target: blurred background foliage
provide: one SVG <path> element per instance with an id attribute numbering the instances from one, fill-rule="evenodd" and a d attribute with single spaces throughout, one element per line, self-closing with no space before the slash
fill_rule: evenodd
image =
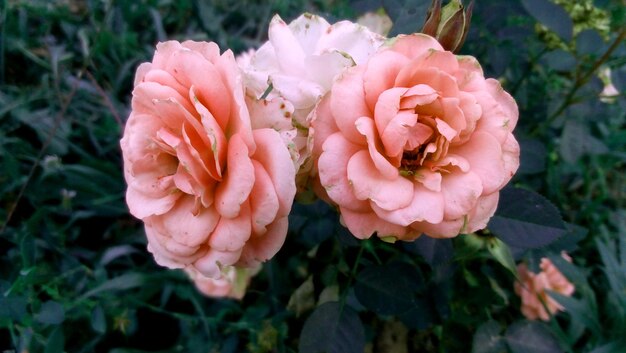
<path id="1" fill-rule="evenodd" d="M 553 246 L 527 249 L 511 247 L 486 232 L 445 241 L 421 238 L 414 243 L 389 244 L 377 239 L 358 242 L 340 226 L 335 212 L 321 203 L 294 206 L 287 244 L 254 280 L 243 301 L 207 299 L 198 293 L 182 272 L 157 267 L 147 250 L 142 225 L 128 214 L 125 204 L 119 140 L 129 108 L 134 72 L 139 63 L 151 60 L 156 42 L 168 39 L 213 41 L 238 53 L 263 43 L 270 18 L 276 12 L 289 21 L 304 11 L 321 14 L 333 22 L 383 8 L 395 22 L 392 34 L 419 31 L 430 2 L 422 0 L 281 0 L 267 1 L 139 0 L 0 0 L 0 350 L 22 352 L 314 352 L 319 350 L 350 352 L 625 352 L 626 323 L 626 47 L 625 43 L 626 5 L 622 0 L 476 0 L 468 42 L 461 53 L 478 57 L 487 77 L 496 77 L 518 102 L 521 120 L 515 134 L 522 143 L 522 164 L 513 184 L 540 193 L 556 205 L 569 229 Z M 574 298 L 556 297 L 567 310 L 546 323 L 524 321 L 519 311 L 520 302 L 513 291 L 512 261 L 524 259 L 533 267 L 542 256 L 552 256 L 555 263 L 578 288 Z M 574 259 L 572 265 L 554 255 L 566 248 Z"/>

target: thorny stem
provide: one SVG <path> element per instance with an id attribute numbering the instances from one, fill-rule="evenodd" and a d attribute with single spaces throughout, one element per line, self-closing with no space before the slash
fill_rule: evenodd
<path id="1" fill-rule="evenodd" d="M 573 101 L 578 90 L 588 82 L 601 65 L 605 63 L 613 53 L 626 38 L 626 27 L 619 32 L 618 36 L 611 45 L 601 57 L 595 61 L 591 68 L 583 74 L 578 76 L 572 87 L 557 110 L 553 113 L 542 123 L 537 125 L 537 126 L 532 133 L 534 135 L 548 126 L 559 116 L 562 114 Z"/>

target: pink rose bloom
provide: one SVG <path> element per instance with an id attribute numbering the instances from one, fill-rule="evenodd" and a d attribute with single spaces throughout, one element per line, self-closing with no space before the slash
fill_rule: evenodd
<path id="1" fill-rule="evenodd" d="M 277 14 L 271 21 L 268 32 L 269 40 L 254 53 L 248 52 L 241 55 L 239 62 L 245 74 L 245 83 L 249 100 L 253 125 L 271 127 L 279 131 L 292 131 L 290 145 L 296 168 L 300 168 L 309 157 L 307 145 L 309 121 L 308 116 L 318 102 L 329 90 L 335 77 L 346 68 L 366 61 L 384 41 L 383 37 L 369 30 L 365 27 L 348 21 L 342 21 L 331 25 L 324 18 L 310 14 L 303 14 L 287 25 Z"/>
<path id="2" fill-rule="evenodd" d="M 338 206 L 342 221 L 357 238 L 369 238 L 374 232 L 380 237 L 390 236 L 404 240 L 414 239 L 423 233 L 433 237 L 452 237 L 484 228 L 496 210 L 500 189 L 507 184 L 519 166 L 519 146 L 512 133 L 518 119 L 518 110 L 514 99 L 493 79 L 485 79 L 476 58 L 456 55 L 443 49 L 435 39 L 422 33 L 397 37 L 371 57 L 367 63 L 347 69 L 335 82 L 328 96 L 321 101 L 313 115 L 313 157 L 317 162 L 319 176 L 318 195 Z"/>
<path id="3" fill-rule="evenodd" d="M 229 266 L 222 269 L 222 278 L 216 279 L 206 277 L 192 267 L 185 268 L 185 271 L 193 282 L 198 290 L 205 295 L 211 297 L 227 297 L 235 299 L 242 299 L 244 295 L 251 278 L 258 273 L 261 267 L 249 268 L 240 268 Z"/>
<path id="4" fill-rule="evenodd" d="M 221 54 L 216 43 L 170 41 L 158 44 L 152 63 L 141 64 L 137 70 L 132 101 L 132 111 L 126 125 L 121 143 L 125 176 L 128 186 L 126 198 L 131 214 L 144 221 L 149 250 L 160 265 L 172 268 L 186 268 L 218 281 L 227 266 L 254 267 L 273 256 L 283 244 L 287 231 L 287 218 L 295 193 L 295 168 L 278 132 L 268 128 L 253 130 L 245 101 L 242 77 L 231 50 Z"/>
<path id="5" fill-rule="evenodd" d="M 555 292 L 565 296 L 571 296 L 575 290 L 574 284 L 570 283 L 548 258 L 542 258 L 540 264 L 541 271 L 537 274 L 530 272 L 525 264 L 520 264 L 517 269 L 520 281 L 515 283 L 515 293 L 521 297 L 521 311 L 524 316 L 531 320 L 540 319 L 546 321 L 550 320 L 550 315 L 563 310 L 563 306 L 548 295 L 547 291 Z M 563 257 L 570 261 L 572 260 L 564 252 Z"/>

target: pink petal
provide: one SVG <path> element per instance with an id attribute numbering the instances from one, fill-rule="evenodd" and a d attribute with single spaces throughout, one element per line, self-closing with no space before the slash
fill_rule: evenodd
<path id="1" fill-rule="evenodd" d="M 479 176 L 470 171 L 467 173 L 451 173 L 443 176 L 442 185 L 442 191 L 445 201 L 444 217 L 448 220 L 461 218 L 469 213 L 476 205 L 476 203 L 482 192 L 482 183 Z"/>
<path id="2" fill-rule="evenodd" d="M 475 131 L 481 131 L 489 133 L 497 139 L 500 144 L 504 143 L 510 133 L 518 118 L 517 114 L 512 114 L 507 107 L 504 106 L 497 101 L 489 94 L 483 91 L 474 94 L 482 110 L 482 115 L 480 119 L 477 123 Z"/>
<path id="3" fill-rule="evenodd" d="M 493 193 L 485 196 L 481 196 L 478 200 L 477 204 L 470 214 L 469 213 L 468 221 L 466 226 L 467 228 L 466 232 L 469 233 L 486 228 L 490 218 L 494 215 L 497 208 L 499 197 L 498 191 Z"/>
<path id="4" fill-rule="evenodd" d="M 410 203 L 413 198 L 413 183 L 403 177 L 398 177 L 393 180 L 387 179 L 378 171 L 367 150 L 360 150 L 353 155 L 348 162 L 347 171 L 348 178 L 353 188 L 356 198 L 363 200 L 369 199 L 385 210 L 392 210 L 405 207 Z"/>
<path id="5" fill-rule="evenodd" d="M 393 85 L 397 87 L 409 87 L 422 84 L 429 86 L 438 91 L 440 96 L 447 97 L 457 97 L 459 90 L 455 78 L 446 72 L 434 67 L 423 67 L 407 65 L 397 74 L 395 81 Z"/>
<path id="6" fill-rule="evenodd" d="M 401 97 L 407 92 L 408 88 L 398 87 L 393 87 L 381 93 L 375 105 L 374 114 L 374 118 L 378 131 L 385 131 L 387 126 L 399 113 Z"/>
<path id="7" fill-rule="evenodd" d="M 200 41 L 200 42 L 188 40 L 181 43 L 182 47 L 190 49 L 201 54 L 207 61 L 214 62 L 220 55 L 220 51 L 219 47 L 215 42 L 210 42 Z"/>
<path id="8" fill-rule="evenodd" d="M 412 224 L 411 227 L 417 231 L 421 232 L 431 237 L 436 238 L 450 238 L 455 237 L 463 232 L 464 219 L 460 218 L 459 219 L 442 221 L 442 222 L 435 224 L 424 222 L 417 222 Z"/>
<path id="9" fill-rule="evenodd" d="M 272 180 L 279 202 L 280 207 L 278 213 L 279 216 L 287 215 L 290 211 L 296 191 L 295 180 L 295 169 L 289 152 L 283 142 L 278 132 L 270 129 L 259 129 L 253 131 L 254 140 L 257 146 L 256 153 L 251 157 L 261 164 Z"/>
<path id="10" fill-rule="evenodd" d="M 496 139 L 491 135 L 484 132 L 478 131 L 473 134 L 471 139 L 461 146 L 451 149 L 449 152 L 463 157 L 469 162 L 471 171 L 481 178 L 483 193 L 488 194 L 498 191 L 508 174 L 505 173 L 502 148 Z"/>
<path id="11" fill-rule="evenodd" d="M 485 82 L 483 71 L 478 61 L 473 56 L 457 56 L 459 66 L 459 70 L 454 73 L 460 89 L 467 92 L 474 92 L 484 90 Z"/>
<path id="12" fill-rule="evenodd" d="M 169 211 L 174 205 L 182 193 L 176 191 L 171 183 L 166 189 L 171 190 L 162 196 L 156 197 L 142 192 L 130 184 L 126 192 L 126 201 L 131 214 L 135 217 L 141 219 L 153 215 L 160 215 Z M 166 180 L 169 182 L 173 179 L 170 178 Z"/>
<path id="13" fill-rule="evenodd" d="M 501 184 L 499 188 L 500 189 L 506 185 L 511 179 L 519 167 L 520 163 L 520 147 L 518 143 L 513 134 L 509 134 L 508 138 L 507 138 L 502 146 L 502 150 L 503 154 L 502 156 L 504 164 L 504 179 Z"/>
<path id="14" fill-rule="evenodd" d="M 330 110 L 330 95 L 326 95 L 319 103 L 311 115 L 309 134 L 311 150 L 311 158 L 315 161 L 317 160 L 322 152 L 322 147 L 328 137 L 339 130 L 335 123 L 335 121 Z"/>
<path id="15" fill-rule="evenodd" d="M 519 114 L 518 109 L 516 102 L 512 96 L 502 88 L 501 84 L 496 80 L 491 78 L 486 80 L 486 87 L 489 93 L 493 96 L 496 101 L 501 107 L 504 113 L 508 118 L 507 123 L 507 127 L 512 131 L 516 126 Z"/>
<path id="16" fill-rule="evenodd" d="M 392 180 L 398 177 L 399 173 L 396 167 L 389 162 L 380 152 L 382 149 L 380 139 L 373 120 L 367 117 L 361 117 L 356 121 L 355 126 L 360 133 L 366 137 L 368 149 L 371 159 L 379 172 L 386 178 Z"/>
<path id="17" fill-rule="evenodd" d="M 215 228 L 220 218 L 216 211 L 211 208 L 202 208 L 194 215 L 195 203 L 194 197 L 181 197 L 176 204 L 170 211 L 165 214 L 155 218 L 153 222 L 154 227 L 161 233 L 166 235 L 174 242 L 191 248 L 200 246 L 205 243 Z"/>
<path id="18" fill-rule="evenodd" d="M 195 110 L 186 98 L 182 96 L 172 88 L 151 82 L 143 82 L 133 89 L 132 111 L 138 113 L 144 113 L 152 115 L 159 118 L 163 124 L 174 131 L 179 131 L 183 121 L 185 121 L 184 112 L 191 112 Z"/>
<path id="19" fill-rule="evenodd" d="M 261 164 L 253 159 L 255 182 L 249 197 L 252 216 L 252 229 L 254 234 L 264 234 L 267 226 L 275 220 L 279 207 L 278 198 L 271 179 Z"/>
<path id="20" fill-rule="evenodd" d="M 229 91 L 223 81 L 219 72 L 213 63 L 207 60 L 199 53 L 189 50 L 181 50 L 173 53 L 165 70 L 169 72 L 182 84 L 187 87 L 195 86 L 197 99 L 208 108 L 211 113 L 217 120 L 224 130 L 226 128 L 230 114 L 231 106 L 231 99 L 225 99 L 225 93 Z"/>
<path id="21" fill-rule="evenodd" d="M 364 98 L 370 111 L 374 111 L 377 102 L 382 92 L 395 86 L 400 87 L 410 87 L 406 86 L 394 85 L 395 80 L 398 73 L 405 64 L 409 61 L 405 56 L 390 50 L 382 50 L 370 58 L 366 65 L 366 69 L 363 75 Z"/>
<path id="22" fill-rule="evenodd" d="M 413 199 L 410 204 L 406 207 L 389 211 L 381 209 L 372 202 L 372 208 L 378 216 L 384 220 L 393 224 L 397 224 L 403 226 L 407 226 L 415 222 L 424 221 L 431 223 L 438 223 L 443 220 L 444 212 L 444 197 L 438 192 L 429 190 L 419 183 L 414 183 Z"/>
<path id="23" fill-rule="evenodd" d="M 423 185 L 423 187 L 431 191 L 438 192 L 441 190 L 441 186 L 442 176 L 440 172 L 436 172 L 432 171 L 427 168 L 422 167 L 417 170 L 413 176 L 415 180 Z"/>
<path id="24" fill-rule="evenodd" d="M 365 201 L 357 199 L 348 180 L 347 169 L 349 160 L 357 151 L 362 150 L 363 147 L 353 144 L 344 138 L 341 133 L 335 133 L 326 139 L 324 146 L 324 151 L 319 158 L 318 167 L 320 180 L 330 198 L 336 203 L 348 208 L 361 211 L 369 209 L 369 204 Z"/>
<path id="25" fill-rule="evenodd" d="M 225 266 L 230 266 L 236 263 L 241 255 L 242 249 L 231 252 L 227 251 L 219 251 L 215 249 L 209 249 L 204 255 L 193 262 L 193 267 L 203 275 L 210 278 L 218 279 L 222 277 L 222 268 Z"/>
<path id="26" fill-rule="evenodd" d="M 254 167 L 248 153 L 248 149 L 238 133 L 230 138 L 228 146 L 228 156 L 227 163 L 228 167 L 225 173 L 224 179 L 217 187 L 215 195 L 215 206 L 218 212 L 223 216 L 229 218 L 233 218 L 239 215 L 241 205 L 247 200 L 255 181 L 254 176 Z"/>
<path id="27" fill-rule="evenodd" d="M 277 219 L 267 227 L 267 231 L 262 234 L 255 234 L 246 244 L 239 260 L 238 265 L 249 267 L 255 266 L 272 258 L 280 249 L 284 243 L 287 234 L 288 226 L 288 219 L 286 216 Z"/>
<path id="28" fill-rule="evenodd" d="M 436 100 L 439 96 L 438 92 L 431 87 L 423 84 L 419 84 L 414 86 L 413 86 L 407 90 L 401 100 L 400 107 L 402 109 L 415 109 L 415 107 L 424 105 L 429 104 Z"/>
<path id="29" fill-rule="evenodd" d="M 408 35 L 399 35 L 392 44 L 391 49 L 396 52 L 410 59 L 416 58 L 434 49 L 440 51 L 444 50 L 437 41 L 437 40 L 427 35 L 419 33 Z"/>
<path id="30" fill-rule="evenodd" d="M 358 144 L 366 144 L 365 140 L 361 134 L 356 129 L 355 124 L 357 119 L 364 116 L 371 116 L 372 114 L 365 103 L 365 97 L 363 89 L 363 79 L 362 74 L 363 68 L 359 66 L 355 66 L 346 70 L 335 82 L 332 89 L 330 99 L 330 109 L 333 116 L 338 127 L 350 142 Z"/>
<path id="31" fill-rule="evenodd" d="M 224 217 L 219 218 L 219 222 L 211 235 L 208 243 L 211 249 L 223 252 L 234 252 L 242 249 L 246 242 L 250 238 L 252 230 L 251 225 L 251 215 L 250 206 L 248 202 L 241 204 L 240 211 L 237 216 L 232 218 Z"/>
<path id="32" fill-rule="evenodd" d="M 382 131 L 381 138 L 387 156 L 394 158 L 394 165 L 398 166 L 404 150 L 407 146 L 410 149 L 416 148 L 418 144 L 411 148 L 413 140 L 421 140 L 421 137 L 432 135 L 432 129 L 426 127 L 422 124 L 417 124 L 418 115 L 406 111 L 402 111 L 392 119 Z"/>
<path id="33" fill-rule="evenodd" d="M 406 233 L 405 227 L 389 223 L 381 219 L 372 211 L 366 212 L 356 212 L 346 208 L 340 207 L 341 220 L 354 236 L 360 239 L 368 239 L 372 234 L 377 233 L 379 237 L 391 236 L 400 237 Z"/>

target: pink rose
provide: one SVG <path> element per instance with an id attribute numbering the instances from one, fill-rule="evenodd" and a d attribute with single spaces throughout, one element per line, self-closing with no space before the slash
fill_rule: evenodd
<path id="1" fill-rule="evenodd" d="M 500 190 L 512 177 L 519 165 L 519 146 L 511 132 L 517 123 L 518 109 L 512 97 L 502 89 L 498 81 L 484 78 L 480 65 L 472 56 L 457 56 L 444 50 L 436 40 L 422 33 L 397 37 L 371 57 L 366 64 L 349 68 L 336 80 L 328 96 L 321 101 L 313 115 L 313 158 L 317 160 L 319 177 L 318 194 L 338 206 L 343 222 L 357 238 L 367 238 L 376 232 L 380 238 L 389 236 L 410 241 L 423 233 L 433 237 L 450 237 L 484 228 L 496 209 Z"/>
<path id="2" fill-rule="evenodd" d="M 563 310 L 563 306 L 548 295 L 547 291 L 555 292 L 565 296 L 571 296 L 575 290 L 574 284 L 570 283 L 548 258 L 542 258 L 540 264 L 541 271 L 537 274 L 530 272 L 525 264 L 520 264 L 517 268 L 520 281 L 515 283 L 515 293 L 521 297 L 521 311 L 524 316 L 531 320 L 540 319 L 546 321 L 550 320 L 550 315 Z M 570 262 L 571 260 L 564 252 L 563 257 Z"/>
<path id="3" fill-rule="evenodd" d="M 222 270 L 228 266 L 253 267 L 273 256 L 283 244 L 287 230 L 287 218 L 295 193 L 295 168 L 278 132 L 268 128 L 253 130 L 245 102 L 242 76 L 231 50 L 221 54 L 216 43 L 170 41 L 158 44 L 152 63 L 141 64 L 137 70 L 132 101 L 132 110 L 121 141 L 125 176 L 128 186 L 126 197 L 131 214 L 144 221 L 149 249 L 159 264 L 172 268 L 188 268 L 216 281 L 223 277 Z"/>
<path id="4" fill-rule="evenodd" d="M 206 277 L 192 267 L 186 268 L 185 271 L 194 283 L 198 291 L 209 297 L 227 297 L 235 299 L 242 299 L 244 295 L 251 278 L 258 273 L 261 267 L 249 268 L 238 268 L 229 266 L 222 269 L 222 278 L 216 279 Z"/>

